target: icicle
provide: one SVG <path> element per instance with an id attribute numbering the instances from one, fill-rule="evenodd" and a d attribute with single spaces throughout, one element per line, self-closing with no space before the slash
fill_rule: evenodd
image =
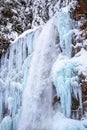
<path id="1" fill-rule="evenodd" d="M 3 92 L 0 87 L 0 123 L 2 121 L 3 117 Z M 3 88 L 2 87 L 2 89 L 3 89 Z"/>
<path id="2" fill-rule="evenodd" d="M 28 50 L 28 54 L 31 54 L 33 51 L 33 33 L 32 33 L 28 35 L 27 38 L 27 42 Z"/>
<path id="3" fill-rule="evenodd" d="M 19 113 L 14 116 L 16 117 L 13 117 L 13 130 L 18 130 L 18 126 L 20 118 L 21 113 L 21 109 L 19 109 L 18 112 Z"/>
<path id="4" fill-rule="evenodd" d="M 63 52 L 63 54 L 69 56 L 67 57 L 71 57 L 71 50 L 72 36 L 71 32 L 72 26 L 70 18 L 70 16 L 69 12 L 65 12 L 61 11 L 60 13 L 59 11 L 57 18 L 58 18 L 57 25 L 60 39 L 60 46 Z"/>
<path id="5" fill-rule="evenodd" d="M 28 50 L 28 54 L 30 54 L 35 50 L 35 46 L 37 46 L 34 44 L 38 44 L 36 41 L 38 38 L 41 32 L 42 28 L 43 27 L 39 27 L 39 28 L 34 31 L 36 32 L 31 32 L 31 33 L 26 35 L 26 38 Z"/>
<path id="6" fill-rule="evenodd" d="M 4 89 L 5 84 L 3 80 L 1 78 L 0 81 L 0 123 L 2 121 L 3 117 L 3 99 L 4 101 L 3 97 L 3 93 L 5 88 Z"/>
<path id="7" fill-rule="evenodd" d="M 22 49 L 23 43 L 22 39 L 21 37 L 18 41 L 18 47 L 17 51 L 18 63 L 17 62 L 18 66 L 18 71 L 22 66 L 23 57 L 22 53 L 23 49 L 22 51 L 23 47 Z"/>
<path id="8" fill-rule="evenodd" d="M 0 130 L 12 130 L 12 121 L 11 117 L 7 116 L 2 120 L 2 121 L 0 125 Z"/>
<path id="9" fill-rule="evenodd" d="M 13 66 L 13 46 L 10 47 L 10 51 L 9 62 L 9 70 L 10 72 Z"/>
<path id="10" fill-rule="evenodd" d="M 61 107 L 62 111 L 61 109 L 61 112 L 68 117 L 70 117 L 71 113 L 71 90 L 70 81 L 71 75 L 72 65 L 69 61 L 68 57 L 63 57 L 65 56 L 60 55 L 55 63 L 53 67 L 53 81 L 56 88 L 58 98 L 59 97 L 60 97 Z"/>

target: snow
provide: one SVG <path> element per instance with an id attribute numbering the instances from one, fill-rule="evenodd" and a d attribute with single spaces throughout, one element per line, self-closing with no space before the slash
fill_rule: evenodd
<path id="1" fill-rule="evenodd" d="M 30 29 L 25 31 L 18 37 L 13 41 L 11 45 L 14 45 L 12 44 L 17 43 L 15 42 L 22 38 L 26 37 L 27 33 L 28 35 L 31 34 L 33 32 L 34 32 L 39 29 L 42 30 L 40 29 L 44 26 L 41 26 L 37 27 L 33 28 L 35 29 Z"/>
<path id="2" fill-rule="evenodd" d="M 50 130 L 87 130 L 85 128 L 79 121 L 67 119 L 68 118 L 62 118 L 58 119 L 57 121 L 57 118 L 52 129 Z M 86 121 L 86 123 L 87 123 L 87 122 Z"/>
<path id="3" fill-rule="evenodd" d="M 84 127 L 87 128 L 87 119 L 81 121 Z"/>
<path id="4" fill-rule="evenodd" d="M 83 75 L 87 76 L 87 60 L 85 60 L 87 56 L 87 52 L 83 47 L 80 52 L 75 55 L 76 56 L 72 58 L 72 62 L 75 62 L 77 65 L 76 69 L 78 70 L 79 76 L 82 72 L 83 74 Z"/>
<path id="5" fill-rule="evenodd" d="M 77 120 L 69 119 L 69 118 L 64 117 L 61 113 L 56 113 L 52 121 L 52 127 L 51 130 L 86 130 L 86 129 L 83 124 L 82 121 L 77 121 Z M 83 121 L 84 123 L 87 123 L 86 119 L 85 121 Z M 86 121 L 86 122 L 85 122 Z"/>

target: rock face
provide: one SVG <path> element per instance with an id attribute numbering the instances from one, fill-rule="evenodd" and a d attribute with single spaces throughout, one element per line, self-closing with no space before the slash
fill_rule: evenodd
<path id="1" fill-rule="evenodd" d="M 76 28 L 79 29 L 80 33 L 77 35 L 81 36 L 79 38 L 79 40 L 76 36 L 74 40 L 75 40 L 75 44 L 79 43 L 80 45 L 77 49 L 77 51 L 80 51 L 81 48 L 84 48 L 87 52 L 87 44 L 83 44 L 85 43 L 83 42 L 87 40 L 87 8 L 86 4 L 87 6 L 87 1 L 85 0 L 78 0 L 78 5 L 74 11 L 73 13 L 73 17 L 76 23 Z M 82 80 L 86 80 L 84 79 L 87 78 L 81 75 L 80 77 L 80 81 L 82 78 Z M 85 82 L 82 84 L 84 84 L 83 87 L 84 85 L 87 89 Z"/>
<path id="2" fill-rule="evenodd" d="M 73 41 L 73 45 L 74 49 L 72 49 L 73 51 L 73 55 L 71 56 L 73 56 L 83 48 L 87 51 L 87 42 L 84 41 L 87 41 L 87 1 L 85 0 L 78 0 L 78 4 L 77 4 L 76 8 L 73 13 L 73 18 L 76 25 L 76 29 L 79 30 L 78 36 L 77 34 L 74 34 L 73 39 L 74 39 Z M 85 116 L 85 114 L 87 105 L 86 100 L 87 102 L 87 83 L 86 79 L 87 77 L 85 75 L 81 74 L 79 76 L 79 84 L 81 85 L 82 93 L 83 108 L 83 112 Z"/>

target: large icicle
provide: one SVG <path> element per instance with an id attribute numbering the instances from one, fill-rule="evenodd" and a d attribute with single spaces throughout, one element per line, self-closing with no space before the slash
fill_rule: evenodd
<path id="1" fill-rule="evenodd" d="M 71 49 L 72 37 L 71 28 L 72 30 L 72 25 L 70 15 L 70 14 L 71 13 L 62 11 L 58 13 L 58 17 L 56 18 L 58 18 L 57 25 L 59 34 L 60 42 L 60 46 L 64 55 L 68 55 L 66 56 L 71 57 Z"/>
<path id="2" fill-rule="evenodd" d="M 72 65 L 69 61 L 68 57 L 61 55 L 59 55 L 58 58 L 53 67 L 53 77 L 54 85 L 56 86 L 57 96 L 60 97 L 61 107 L 61 112 L 68 117 L 70 117 L 71 113 L 71 89 L 70 82 L 72 67 Z"/>
<path id="3" fill-rule="evenodd" d="M 59 35 L 60 41 L 60 45 L 62 52 L 62 54 L 58 56 L 57 60 L 54 65 L 53 68 L 53 81 L 55 85 L 57 93 L 57 96 L 60 97 L 61 106 L 61 110 L 64 114 L 65 115 L 68 117 L 70 117 L 71 113 L 71 90 L 70 81 L 72 68 L 72 64 L 70 62 L 69 64 L 69 59 L 71 56 L 71 45 L 72 37 L 70 32 L 72 28 L 71 25 L 70 20 L 70 16 L 69 12 L 65 12 L 61 11 L 62 12 L 59 12 L 57 17 L 58 19 L 57 24 Z"/>

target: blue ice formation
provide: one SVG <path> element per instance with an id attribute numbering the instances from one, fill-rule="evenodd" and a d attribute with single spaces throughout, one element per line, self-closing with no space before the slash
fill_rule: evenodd
<path id="1" fill-rule="evenodd" d="M 71 23 L 70 14 L 67 12 L 60 11 L 50 20 L 47 23 L 44 27 L 39 27 L 33 30 L 23 33 L 9 48 L 6 54 L 3 54 L 1 59 L 0 72 L 0 130 L 83 130 L 85 129 L 82 123 L 76 123 L 79 122 L 74 120 L 68 119 L 71 115 L 72 95 L 73 94 L 75 98 L 79 98 L 80 102 L 80 106 L 82 107 L 81 96 L 81 90 L 78 84 L 78 78 L 73 75 L 72 73 L 76 64 L 71 61 L 71 52 L 72 36 L 71 31 L 72 27 Z M 53 104 L 52 105 L 54 95 L 53 85 L 54 85 L 57 93 L 57 98 L 60 97 L 60 101 L 55 105 L 56 109 L 55 110 Z M 62 118 L 60 113 L 63 113 Z M 60 109 L 59 107 L 60 104 Z"/>

